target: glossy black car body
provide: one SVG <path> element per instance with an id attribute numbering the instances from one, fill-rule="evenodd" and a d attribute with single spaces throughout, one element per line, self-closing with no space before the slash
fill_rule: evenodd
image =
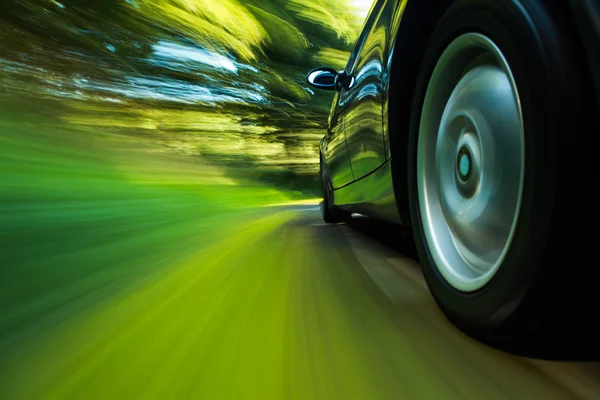
<path id="1" fill-rule="evenodd" d="M 561 2 L 533 0 L 375 0 L 344 71 L 321 78 L 332 83 L 324 87 L 335 91 L 325 136 L 321 142 L 321 174 L 324 195 L 325 219 L 329 222 L 341 221 L 349 213 L 358 213 L 403 226 L 413 226 L 422 263 L 431 265 L 424 270 L 434 296 L 446 314 L 466 330 L 484 339 L 496 342 L 516 338 L 526 346 L 540 338 L 540 332 L 545 332 L 554 312 L 566 316 L 561 322 L 577 324 L 567 316 L 573 307 L 589 306 L 598 298 L 574 289 L 576 279 L 571 277 L 563 298 L 551 295 L 562 279 L 557 268 L 543 266 L 584 246 L 590 240 L 560 235 L 567 230 L 576 229 L 573 221 L 585 217 L 580 208 L 566 195 L 561 178 L 562 189 L 547 181 L 544 188 L 525 189 L 535 191 L 535 205 L 527 209 L 529 213 L 544 209 L 547 214 L 534 221 L 538 226 L 525 227 L 521 221 L 522 236 L 533 235 L 548 224 L 550 234 L 537 242 L 547 248 L 566 248 L 562 253 L 535 251 L 536 241 L 532 241 L 532 257 L 521 257 L 514 267 L 525 269 L 538 262 L 544 267 L 531 267 L 531 273 L 513 276 L 514 288 L 499 290 L 485 287 L 471 295 L 444 288 L 443 280 L 437 279 L 433 261 L 425 262 L 430 253 L 420 239 L 422 228 L 417 226 L 418 210 L 411 195 L 411 180 L 416 172 L 412 155 L 416 149 L 410 138 L 416 136 L 423 94 L 436 58 L 443 49 L 432 48 L 453 38 L 443 38 L 444 25 L 464 25 L 458 33 L 469 31 L 468 15 L 479 15 L 482 20 L 490 16 L 490 24 L 501 21 L 513 12 L 516 25 L 504 31 L 500 23 L 489 28 L 492 35 L 503 36 L 505 48 L 522 39 L 533 49 L 540 49 L 538 59 L 522 57 L 516 68 L 531 72 L 534 64 L 548 65 L 548 76 L 577 71 L 577 79 L 573 74 L 573 86 L 555 84 L 573 97 L 555 98 L 557 105 L 564 99 L 565 111 L 576 99 L 586 120 L 559 120 L 568 129 L 570 124 L 587 141 L 588 132 L 597 132 L 600 107 L 600 2 L 595 0 L 566 0 Z M 525 125 L 539 127 L 545 114 L 555 116 L 561 113 L 561 105 L 554 109 L 534 109 L 541 101 L 535 100 L 551 97 L 557 93 L 539 93 L 547 86 L 538 82 L 535 93 L 524 93 L 526 110 Z M 561 55 L 551 54 L 553 44 L 569 51 L 563 57 L 576 61 L 558 66 L 550 60 Z M 548 175 L 543 172 L 543 162 L 534 180 L 557 179 L 562 172 L 556 172 L 555 165 L 548 164 Z M 586 330 L 598 328 L 598 318 L 580 324 Z M 488 27 L 474 18 L 473 31 L 484 32 Z M 581 189 L 587 180 L 578 176 L 572 183 Z M 586 159 L 587 142 L 582 142 L 581 160 Z M 591 164 L 583 160 L 580 169 L 587 174 Z M 309 84 L 320 70 L 316 69 L 309 74 Z M 574 142 L 563 141 L 563 147 L 580 145 Z M 539 153 L 528 147 L 529 159 Z M 465 22 L 457 20 L 457 15 L 465 16 Z M 552 195 L 544 200 L 543 190 Z M 566 216 L 566 207 L 575 210 Z M 566 327 L 559 336 L 568 336 Z M 539 139 L 537 146 L 544 146 L 543 139 Z M 570 82 L 566 75 L 560 82 Z M 567 130 L 556 135 L 570 135 Z M 547 153 L 560 151 L 548 148 Z M 536 169 L 527 164 L 527 171 Z M 506 286 L 510 283 L 493 283 Z"/>

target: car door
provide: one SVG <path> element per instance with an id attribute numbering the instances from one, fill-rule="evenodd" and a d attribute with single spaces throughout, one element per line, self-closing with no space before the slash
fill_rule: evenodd
<path id="1" fill-rule="evenodd" d="M 340 118 L 344 128 L 348 154 L 355 180 L 364 177 L 384 164 L 387 158 L 384 138 L 383 119 L 383 92 L 384 66 L 390 21 L 396 1 L 378 0 L 373 6 L 365 24 L 362 34 L 357 42 L 345 71 L 350 78 L 348 87 L 340 91 Z"/>
<path id="2" fill-rule="evenodd" d="M 338 188 L 352 182 L 354 178 L 347 150 L 343 125 L 340 115 L 339 93 L 335 92 L 327 125 L 326 135 L 321 146 L 321 152 L 325 161 L 327 175 L 334 189 Z"/>

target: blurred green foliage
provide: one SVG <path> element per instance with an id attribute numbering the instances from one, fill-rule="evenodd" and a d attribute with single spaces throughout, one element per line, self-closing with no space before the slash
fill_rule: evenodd
<path id="1" fill-rule="evenodd" d="M 0 15 L 0 103 L 3 107 L 41 114 L 70 126 L 79 126 L 82 130 L 105 129 L 159 143 L 175 151 L 210 160 L 239 178 L 256 179 L 312 193 L 317 193 L 318 143 L 323 134 L 332 94 L 313 92 L 305 82 L 305 72 L 319 65 L 344 66 L 353 42 L 360 30 L 364 11 L 342 0 L 315 1 L 311 0 L 219 0 L 6 0 Z"/>

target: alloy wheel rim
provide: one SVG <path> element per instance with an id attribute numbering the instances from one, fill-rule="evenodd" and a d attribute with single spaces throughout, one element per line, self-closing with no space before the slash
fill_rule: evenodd
<path id="1" fill-rule="evenodd" d="M 434 68 L 427 90 L 422 110 L 417 148 L 417 188 L 424 236 L 436 267 L 447 282 L 457 290 L 471 292 L 481 289 L 497 274 L 510 246 L 518 221 L 523 192 L 524 174 L 524 132 L 521 105 L 513 74 L 504 56 L 496 44 L 486 36 L 476 33 L 467 33 L 456 38 L 445 50 Z"/>

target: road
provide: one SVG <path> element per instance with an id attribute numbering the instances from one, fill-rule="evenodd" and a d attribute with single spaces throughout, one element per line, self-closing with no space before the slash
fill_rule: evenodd
<path id="1" fill-rule="evenodd" d="M 564 363 L 525 359 L 487 347 L 467 337 L 444 319 L 430 296 L 417 263 L 409 256 L 407 240 L 368 220 L 357 219 L 351 224 L 325 225 L 321 220 L 317 204 L 264 207 L 247 219 L 237 219 L 228 233 L 167 269 L 120 290 L 93 306 L 70 314 L 38 332 L 27 346 L 11 346 L 6 352 L 0 396 L 7 399 L 444 399 L 600 399 L 600 363 Z"/>

